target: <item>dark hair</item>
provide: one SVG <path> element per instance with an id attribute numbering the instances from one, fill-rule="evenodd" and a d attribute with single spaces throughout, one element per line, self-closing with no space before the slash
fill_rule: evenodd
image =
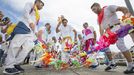
<path id="1" fill-rule="evenodd" d="M 62 22 L 67 21 L 68 23 L 68 20 L 64 18 L 63 20 L 62 18 Z"/>
<path id="2" fill-rule="evenodd" d="M 94 2 L 92 6 L 91 7 L 92 10 L 93 6 L 101 6 L 100 5 L 100 4 L 95 2 L 95 4 Z"/>
<path id="3" fill-rule="evenodd" d="M 88 24 L 86 21 L 83 25 L 83 27 L 86 23 L 87 26 Z"/>
<path id="4" fill-rule="evenodd" d="M 53 36 L 52 39 L 56 39 L 57 40 L 55 36 Z"/>
<path id="5" fill-rule="evenodd" d="M 35 0 L 35 3 L 39 2 L 43 4 L 44 7 L 44 2 L 40 0 Z"/>
<path id="6" fill-rule="evenodd" d="M 81 36 L 81 34 L 78 34 L 78 36 Z"/>
<path id="7" fill-rule="evenodd" d="M 8 17 L 4 17 L 6 18 L 2 19 L 3 22 L 10 21 L 10 18 Z"/>
<path id="8" fill-rule="evenodd" d="M 44 7 L 44 2 L 42 1 L 40 1 L 42 4 Z"/>
<path id="9" fill-rule="evenodd" d="M 50 25 L 50 23 L 46 23 L 45 26 Z"/>

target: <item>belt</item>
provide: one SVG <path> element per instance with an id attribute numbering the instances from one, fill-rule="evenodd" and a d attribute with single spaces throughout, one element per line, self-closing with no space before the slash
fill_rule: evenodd
<path id="1" fill-rule="evenodd" d="M 116 23 L 118 24 L 115 24 L 111 26 L 110 25 L 110 29 L 111 29 L 116 26 L 119 25 L 120 25 L 120 23 Z"/>

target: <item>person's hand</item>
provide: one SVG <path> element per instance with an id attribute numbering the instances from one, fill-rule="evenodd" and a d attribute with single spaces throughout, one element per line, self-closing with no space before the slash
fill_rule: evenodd
<path id="1" fill-rule="evenodd" d="M 58 17 L 58 23 L 61 24 L 62 22 L 62 21 L 61 17 Z"/>
<path id="2" fill-rule="evenodd" d="M 128 18 L 131 17 L 131 13 L 126 13 L 124 16 Z"/>
<path id="3" fill-rule="evenodd" d="M 0 44 L 6 43 L 6 41 L 1 41 Z"/>
<path id="4" fill-rule="evenodd" d="M 61 20 L 65 19 L 63 15 L 61 15 Z"/>
<path id="5" fill-rule="evenodd" d="M 96 44 L 96 39 L 93 39 L 94 44 Z"/>
<path id="6" fill-rule="evenodd" d="M 30 27 L 32 30 L 33 32 L 35 29 L 35 25 L 32 23 L 30 23 Z"/>
<path id="7" fill-rule="evenodd" d="M 74 38 L 74 41 L 77 42 L 77 38 Z"/>

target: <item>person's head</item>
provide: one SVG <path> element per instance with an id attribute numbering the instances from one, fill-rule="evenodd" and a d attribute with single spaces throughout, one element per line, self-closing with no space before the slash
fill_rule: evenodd
<path id="1" fill-rule="evenodd" d="M 2 20 L 4 16 L 1 10 L 0 12 L 0 20 Z"/>
<path id="2" fill-rule="evenodd" d="M 38 10 L 41 10 L 43 8 L 44 4 L 44 2 L 40 0 L 35 0 L 35 5 L 36 5 Z"/>
<path id="3" fill-rule="evenodd" d="M 99 3 L 94 3 L 91 7 L 91 8 L 94 13 L 99 14 L 101 10 L 101 7 Z"/>
<path id="4" fill-rule="evenodd" d="M 62 19 L 62 24 L 65 26 L 67 26 L 68 20 L 66 19 Z"/>
<path id="5" fill-rule="evenodd" d="M 3 19 L 2 18 L 2 22 L 6 25 L 10 23 L 10 21 L 11 23 L 10 18 L 6 17 Z"/>
<path id="6" fill-rule="evenodd" d="M 86 21 L 83 25 L 83 28 L 87 29 L 86 28 L 88 27 L 88 23 Z"/>
<path id="7" fill-rule="evenodd" d="M 78 39 L 81 40 L 82 39 L 82 35 L 80 34 L 78 34 Z"/>
<path id="8" fill-rule="evenodd" d="M 52 37 L 52 39 L 56 44 L 57 40 L 56 37 Z"/>
<path id="9" fill-rule="evenodd" d="M 50 31 L 51 27 L 50 23 L 46 23 L 45 26 L 48 31 L 49 29 Z"/>

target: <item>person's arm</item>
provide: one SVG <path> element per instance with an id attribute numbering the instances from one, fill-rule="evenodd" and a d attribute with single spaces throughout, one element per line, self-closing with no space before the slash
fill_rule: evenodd
<path id="1" fill-rule="evenodd" d="M 29 23 L 29 25 L 33 32 L 35 32 L 35 24 L 33 23 Z"/>
<path id="2" fill-rule="evenodd" d="M 131 15 L 131 14 L 127 8 L 125 7 L 113 5 L 109 5 L 111 6 L 108 6 L 108 9 L 112 12 L 114 13 L 119 11 L 123 13 L 125 15 L 123 16 L 130 17 Z"/>
<path id="3" fill-rule="evenodd" d="M 60 26 L 60 24 L 58 22 L 56 29 L 56 33 L 60 32 L 59 28 Z"/>
<path id="4" fill-rule="evenodd" d="M 96 36 L 96 31 L 93 32 L 94 36 L 94 43 L 96 43 L 96 39 L 97 35 Z"/>
<path id="5" fill-rule="evenodd" d="M 102 25 L 99 25 L 99 29 L 100 35 L 101 37 L 103 35 L 104 31 L 101 26 Z"/>
<path id="6" fill-rule="evenodd" d="M 42 37 L 43 31 L 41 30 L 39 30 L 37 35 L 38 37 Z"/>
<path id="7" fill-rule="evenodd" d="M 82 35 L 83 43 L 85 43 L 86 39 L 85 33 L 84 32 L 86 31 L 82 30 Z"/>
<path id="8" fill-rule="evenodd" d="M 93 39 L 94 41 L 94 45 L 96 42 L 96 36 L 97 38 L 96 31 L 95 32 L 94 27 L 90 26 L 89 28 L 92 32 L 94 37 Z"/>
<path id="9" fill-rule="evenodd" d="M 77 40 L 77 32 L 74 28 L 73 30 L 74 34 L 74 39 L 76 43 Z"/>
<path id="10" fill-rule="evenodd" d="M 121 11 L 124 15 L 124 16 L 129 17 L 131 16 L 131 14 L 127 8 L 125 7 L 119 7 L 115 10 L 117 11 Z"/>
<path id="11" fill-rule="evenodd" d="M 62 18 L 58 17 L 58 23 L 56 29 L 56 33 L 60 32 L 60 29 L 59 28 L 61 24 L 61 19 Z"/>
<path id="12" fill-rule="evenodd" d="M 42 38 L 43 34 L 43 30 L 39 30 L 37 36 L 39 41 L 44 44 L 47 45 L 46 41 L 42 40 L 45 38 Z"/>

